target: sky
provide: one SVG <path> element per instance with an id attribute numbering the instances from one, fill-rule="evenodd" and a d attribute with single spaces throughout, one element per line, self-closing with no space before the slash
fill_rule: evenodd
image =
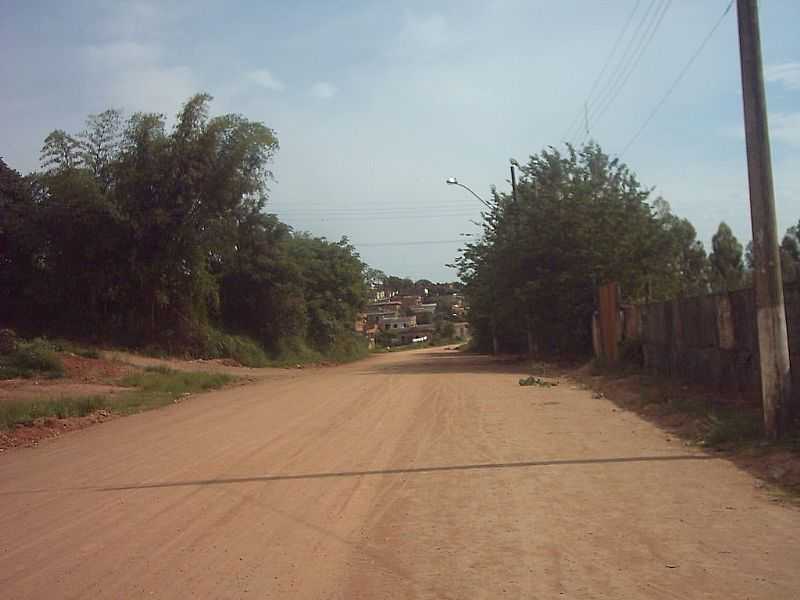
<path id="1" fill-rule="evenodd" d="M 729 0 L 584 0 L 306 1 L 149 2 L 0 0 L 0 156 L 23 174 L 36 169 L 43 139 L 53 128 L 79 132 L 87 115 L 111 108 L 174 114 L 191 95 L 202 90 L 213 95 L 212 114 L 236 112 L 274 128 L 280 141 L 268 209 L 296 229 L 333 239 L 347 236 L 369 265 L 394 275 L 443 281 L 456 279 L 450 264 L 466 235 L 478 233 L 481 204 L 465 190 L 444 183 L 454 176 L 485 199 L 493 186 L 509 191 L 509 158 L 523 162 L 546 146 L 583 141 L 588 111 L 589 136 L 611 155 L 620 157 L 656 195 L 664 196 L 675 213 L 692 221 L 707 248 L 720 221 L 726 221 L 743 244 L 751 238 L 735 7 L 728 13 L 683 78 L 630 145 L 631 141 L 725 11 Z M 795 0 L 762 0 L 761 27 L 779 231 L 800 220 L 800 3 Z"/>

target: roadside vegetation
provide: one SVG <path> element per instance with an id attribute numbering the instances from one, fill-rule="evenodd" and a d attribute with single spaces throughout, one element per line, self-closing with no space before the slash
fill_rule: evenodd
<path id="1" fill-rule="evenodd" d="M 683 437 L 702 446 L 729 450 L 754 444 L 763 444 L 763 423 L 759 406 L 740 399 L 734 401 L 724 399 L 715 391 L 696 385 L 645 372 L 638 365 L 623 361 L 612 368 L 594 360 L 590 369 L 592 377 L 597 378 L 590 383 L 593 387 L 597 386 L 603 396 L 607 390 L 609 398 L 622 407 L 657 421 L 678 426 Z"/>
<path id="2" fill-rule="evenodd" d="M 234 377 L 226 374 L 218 373 L 177 371 L 164 367 L 149 367 L 125 377 L 118 383 L 129 390 L 113 394 L 26 400 L 18 399 L 0 401 L 0 428 L 8 429 L 18 425 L 31 425 L 36 419 L 82 417 L 103 410 L 111 414 L 123 415 L 139 412 L 172 403 L 192 394 L 220 388 L 234 381 Z"/>
<path id="3" fill-rule="evenodd" d="M 345 361 L 367 352 L 351 330 L 366 297 L 366 266 L 346 239 L 332 241 L 294 230 L 268 211 L 268 186 L 272 179 L 271 164 L 279 146 L 275 132 L 264 124 L 233 114 L 209 117 L 210 96 L 200 93 L 186 101 L 170 129 L 164 115 L 143 112 L 126 117 L 114 109 L 87 117 L 85 129 L 73 134 L 55 128 L 43 142 L 40 170 L 23 177 L 0 160 L 0 324 L 28 338 L 42 335 L 81 339 L 108 346 L 144 349 L 149 353 L 210 358 L 230 358 L 247 366 L 314 360 Z M 2 366 L 5 374 L 26 372 L 25 359 Z"/>
<path id="4" fill-rule="evenodd" d="M 56 378 L 64 376 L 64 365 L 58 355 L 55 345 L 43 339 L 38 338 L 27 342 L 15 343 L 8 353 L 0 353 L 0 379 L 30 378 L 35 376 L 49 378 Z"/>
<path id="5" fill-rule="evenodd" d="M 515 197 L 493 190 L 490 203 L 493 208 L 484 213 L 483 235 L 478 241 L 467 243 L 456 263 L 470 307 L 467 317 L 476 348 L 491 352 L 495 338 L 501 352 L 537 351 L 541 353 L 588 356 L 591 352 L 591 321 L 597 285 L 619 282 L 624 302 L 656 301 L 717 291 L 729 291 L 748 286 L 751 280 L 752 246 L 743 247 L 725 223 L 720 223 L 708 254 L 690 221 L 672 213 L 669 203 L 661 197 L 652 198 L 652 189 L 642 184 L 626 165 L 604 153 L 598 144 L 591 143 L 579 148 L 568 146 L 563 152 L 552 147 L 534 155 L 521 167 Z M 788 229 L 781 244 L 781 261 L 785 281 L 797 280 L 800 273 L 800 223 Z"/>

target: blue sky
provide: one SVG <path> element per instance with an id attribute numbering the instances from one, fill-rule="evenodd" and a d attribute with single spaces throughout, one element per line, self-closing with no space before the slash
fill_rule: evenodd
<path id="1" fill-rule="evenodd" d="M 347 234 L 370 265 L 398 275 L 443 280 L 455 277 L 444 265 L 456 255 L 460 234 L 474 232 L 481 205 L 464 190 L 446 186 L 443 180 L 453 175 L 486 197 L 492 184 L 507 191 L 509 156 L 523 161 L 546 145 L 562 143 L 634 7 L 633 18 L 615 56 L 621 55 L 635 29 L 652 3 L 652 27 L 658 10 L 666 11 L 648 46 L 617 96 L 612 96 L 614 61 L 589 99 L 590 135 L 612 156 L 621 152 L 727 6 L 728 0 L 509 1 L 377 2 L 337 1 L 122 2 L 48 2 L 3 0 L 0 40 L 4 60 L 0 62 L 0 156 L 23 173 L 36 168 L 42 140 L 51 129 L 79 130 L 87 114 L 113 107 L 175 114 L 180 104 L 198 90 L 214 95 L 214 113 L 238 112 L 276 129 L 282 146 L 275 163 L 270 209 L 295 228 L 336 239 Z M 735 13 L 733 9 L 677 88 L 638 140 L 620 157 L 680 215 L 690 218 L 707 247 L 719 221 L 725 219 L 744 244 L 750 237 L 750 230 Z M 800 3 L 795 0 L 762 1 L 761 21 L 780 232 L 800 219 Z"/>

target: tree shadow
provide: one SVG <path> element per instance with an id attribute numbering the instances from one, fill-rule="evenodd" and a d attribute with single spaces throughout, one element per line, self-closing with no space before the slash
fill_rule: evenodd
<path id="1" fill-rule="evenodd" d="M 377 476 L 425 474 L 447 472 L 532 468 L 538 467 L 637 463 L 644 462 L 660 462 L 714 460 L 718 457 L 701 454 L 684 454 L 680 455 L 664 455 L 602 458 L 568 459 L 498 463 L 483 463 L 455 465 L 416 467 L 374 470 L 362 470 L 297 474 L 270 475 L 192 480 L 121 485 L 104 487 L 86 488 L 101 492 L 155 489 L 239 484 L 246 483 L 262 483 L 301 480 L 314 480 Z"/>
<path id="2" fill-rule="evenodd" d="M 531 360 L 526 357 L 513 355 L 495 356 L 480 354 L 469 354 L 456 351 L 417 351 L 413 353 L 414 360 L 409 360 L 394 362 L 371 361 L 357 374 L 372 375 L 405 374 L 438 374 L 442 373 L 459 374 L 521 374 L 526 373 L 530 370 Z"/>

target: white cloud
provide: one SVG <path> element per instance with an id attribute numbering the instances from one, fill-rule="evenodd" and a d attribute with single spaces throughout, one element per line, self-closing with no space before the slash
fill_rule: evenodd
<path id="1" fill-rule="evenodd" d="M 771 113 L 769 116 L 769 127 L 771 136 L 774 140 L 793 145 L 800 146 L 800 112 L 794 113 Z"/>
<path id="2" fill-rule="evenodd" d="M 768 65 L 765 69 L 765 79 L 769 82 L 776 82 L 780 83 L 789 89 L 796 90 L 800 90 L 800 63 L 796 62 L 792 62 L 774 65 Z"/>
<path id="3" fill-rule="evenodd" d="M 269 70 L 265 69 L 256 69 L 246 73 L 246 78 L 250 81 L 266 89 L 280 92 L 285 89 L 285 85 L 279 80 L 275 78 Z"/>
<path id="4" fill-rule="evenodd" d="M 329 83 L 325 82 L 317 82 L 312 85 L 311 91 L 312 95 L 318 98 L 324 99 L 328 99 L 334 96 L 338 91 L 336 87 Z"/>
<path id="5" fill-rule="evenodd" d="M 108 44 L 87 46 L 84 50 L 84 59 L 98 96 L 108 105 L 135 111 L 162 112 L 171 116 L 192 95 L 201 89 L 193 72 L 189 67 L 181 65 L 165 65 L 162 60 L 163 53 L 159 45 L 136 42 L 114 42 Z"/>

